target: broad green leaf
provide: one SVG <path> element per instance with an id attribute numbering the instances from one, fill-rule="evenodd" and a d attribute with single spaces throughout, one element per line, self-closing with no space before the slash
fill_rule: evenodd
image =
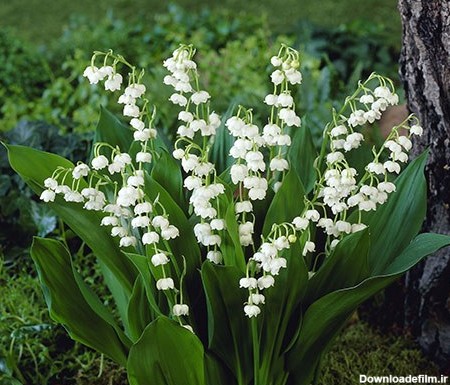
<path id="1" fill-rule="evenodd" d="M 305 192 L 302 184 L 296 172 L 292 168 L 285 176 L 279 189 L 276 193 L 267 212 L 263 228 L 263 235 L 267 236 L 270 232 L 273 224 L 280 224 L 284 222 L 291 222 L 296 216 L 300 215 L 304 207 L 304 198 Z"/>
<path id="2" fill-rule="evenodd" d="M 146 292 L 148 301 L 153 311 L 157 315 L 162 316 L 163 314 L 160 309 L 157 299 L 158 294 L 156 288 L 156 283 L 151 273 L 149 265 L 149 261 L 147 257 L 142 255 L 130 253 L 126 253 L 127 257 L 132 261 L 138 270 L 141 275 L 142 279 Z"/>
<path id="3" fill-rule="evenodd" d="M 293 347 L 288 354 L 288 369 L 290 373 L 288 384 L 297 385 L 309 385 L 319 362 L 320 356 L 330 345 L 333 339 L 345 324 L 348 318 L 360 304 L 390 284 L 426 256 L 450 244 L 450 237 L 436 234 L 421 234 L 409 245 L 377 276 L 372 276 L 355 287 L 343 289 L 327 294 L 312 304 L 306 311 L 300 334 Z"/>
<path id="4" fill-rule="evenodd" d="M 142 334 L 147 325 L 154 319 L 153 312 L 150 308 L 142 275 L 139 275 L 136 280 L 131 297 L 130 298 L 128 306 L 128 319 L 130 335 L 133 341 L 136 341 Z"/>
<path id="5" fill-rule="evenodd" d="M 159 159 L 155 160 L 155 162 L 151 174 L 152 178 L 160 184 L 169 194 L 181 209 L 185 210 L 187 206 L 183 192 L 183 180 L 179 164 L 177 162 L 166 150 L 162 149 L 159 154 Z"/>
<path id="6" fill-rule="evenodd" d="M 187 266 L 187 278 L 190 278 L 197 270 L 201 264 L 200 250 L 191 225 L 183 211 L 162 185 L 146 173 L 145 184 L 145 192 L 152 201 L 158 199 L 167 212 L 169 221 L 179 229 L 181 236 L 169 242 L 173 253 L 178 263 L 179 270 L 183 271 L 183 255 L 186 260 Z"/>
<path id="7" fill-rule="evenodd" d="M 104 142 L 109 144 L 113 147 L 118 146 L 122 152 L 127 152 L 129 149 L 133 140 L 133 135 L 131 127 L 124 124 L 112 113 L 104 107 L 101 107 L 100 116 L 96 129 L 94 142 Z"/>
<path id="8" fill-rule="evenodd" d="M 223 361 L 232 372 L 240 384 L 246 384 L 252 379 L 252 348 L 250 326 L 250 320 L 244 315 L 243 306 L 247 299 L 247 291 L 239 287 L 239 281 L 243 276 L 242 272 L 236 267 L 214 265 L 206 260 L 202 266 L 201 274 L 207 301 L 208 321 L 208 331 L 209 349 Z"/>
<path id="9" fill-rule="evenodd" d="M 204 358 L 205 372 L 205 385 L 237 385 L 236 379 L 234 378 L 232 374 L 227 368 L 222 365 L 222 363 L 211 354 L 205 352 Z"/>
<path id="10" fill-rule="evenodd" d="M 281 378 L 285 370 L 285 360 L 284 355 L 285 351 L 289 346 L 291 341 L 296 338 L 300 329 L 302 320 L 301 303 L 305 295 L 308 282 L 308 270 L 306 265 L 302 256 L 302 251 L 299 243 L 295 243 L 291 248 L 283 252 L 282 256 L 287 259 L 287 269 L 282 269 L 276 278 L 274 287 L 269 288 L 264 290 L 265 300 L 261 315 L 256 319 L 260 328 L 260 346 L 261 358 L 260 381 L 263 383 L 270 383 L 270 378 Z"/>
<path id="11" fill-rule="evenodd" d="M 205 385 L 204 353 L 202 344 L 196 335 L 168 318 L 160 317 L 147 326 L 139 340 L 134 344 L 130 350 L 127 366 L 128 378 L 131 385 Z"/>
<path id="12" fill-rule="evenodd" d="M 411 163 L 401 174 L 395 182 L 397 189 L 394 193 L 390 194 L 389 200 L 374 212 L 370 212 L 363 215 L 362 221 L 370 227 L 371 239 L 371 250 L 369 254 L 369 269 L 373 275 L 378 274 L 386 268 L 391 262 L 411 241 L 421 228 L 426 212 L 426 183 L 423 171 L 426 163 L 427 153 L 425 152 Z"/>
<path id="13" fill-rule="evenodd" d="M 39 277 L 52 318 L 56 321 L 63 324 L 73 339 L 77 340 L 107 355 L 122 365 L 126 365 L 126 359 L 130 342 L 115 322 L 112 315 L 83 281 L 77 272 L 73 268 L 70 254 L 60 242 L 54 240 L 39 238 L 35 238 L 31 250 L 31 255 L 37 267 Z"/>
<path id="14" fill-rule="evenodd" d="M 216 133 L 214 142 L 209 153 L 209 161 L 215 164 L 216 172 L 220 175 L 227 169 L 233 165 L 234 160 L 229 154 L 230 149 L 233 145 L 234 141 L 234 137 L 230 134 L 225 124 L 227 120 L 231 117 L 236 107 L 236 103 L 232 103 L 222 118 L 222 123 L 218 128 Z"/>
<path id="15" fill-rule="evenodd" d="M 244 273 L 246 268 L 246 263 L 244 253 L 241 245 L 239 239 L 238 222 L 237 224 L 236 215 L 234 209 L 234 204 L 230 204 L 228 200 L 226 200 L 227 205 L 222 208 L 226 211 L 225 217 L 226 227 L 226 231 L 222 235 L 222 239 L 221 250 L 223 254 L 224 260 L 224 264 L 228 266 L 234 266 L 239 268 Z"/>
<path id="16" fill-rule="evenodd" d="M 290 163 L 291 169 L 295 170 L 303 185 L 306 193 L 310 192 L 314 185 L 316 177 L 316 171 L 314 167 L 314 162 L 317 156 L 317 154 L 311 133 L 307 126 L 303 126 L 298 128 L 294 128 L 294 132 L 292 138 L 292 143 L 288 152 L 288 159 Z"/>
<path id="17" fill-rule="evenodd" d="M 306 299 L 307 303 L 312 303 L 317 299 L 333 291 L 357 285 L 369 276 L 367 261 L 370 245 L 369 228 L 350 235 L 339 242 L 335 249 L 309 281 Z"/>
<path id="18" fill-rule="evenodd" d="M 126 326 L 126 309 L 123 305 L 122 297 L 129 298 L 137 273 L 133 265 L 120 251 L 117 241 L 110 236 L 108 229 L 99 225 L 103 215 L 97 212 L 84 210 L 81 204 L 66 202 L 58 196 L 55 202 L 48 204 L 53 210 L 92 250 L 97 257 L 115 277 L 115 287 L 110 287 L 112 294 L 123 292 L 115 299 L 120 314 Z M 37 195 L 43 191 L 43 181 L 52 175 L 53 171 L 59 166 L 67 168 L 73 167 L 72 163 L 65 159 L 56 155 L 22 146 L 7 145 L 9 160 L 12 167 L 33 190 Z M 121 287 L 116 287 L 118 282 Z"/>

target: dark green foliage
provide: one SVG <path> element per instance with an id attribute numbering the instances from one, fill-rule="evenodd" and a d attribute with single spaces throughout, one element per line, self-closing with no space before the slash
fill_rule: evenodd
<path id="1" fill-rule="evenodd" d="M 314 56 L 323 56 L 324 64 L 332 63 L 334 68 L 338 72 L 340 81 L 352 89 L 355 85 L 355 81 L 369 76 L 371 72 L 377 72 L 393 79 L 398 79 L 397 69 L 394 64 L 398 57 L 398 44 L 388 37 L 388 29 L 382 24 L 357 19 L 333 28 L 320 27 L 307 22 L 298 23 L 292 31 L 293 35 L 297 37 L 297 43 L 304 47 L 305 51 Z"/>
<path id="2" fill-rule="evenodd" d="M 25 255 L 33 235 L 45 236 L 57 229 L 57 218 L 54 213 L 47 205 L 41 204 L 30 190 L 8 165 L 6 150 L 1 145 L 0 153 L 0 253 L 4 254 L 8 263 L 19 263 L 17 257 Z M 28 122 L 22 121 L 14 129 L 0 135 L 0 139 L 5 143 L 31 146 L 40 150 L 57 152 L 74 161 L 86 158 L 90 134 L 82 134 L 72 133 L 62 136 L 57 127 L 41 122 Z"/>
<path id="3" fill-rule="evenodd" d="M 5 100 L 19 95 L 25 99 L 31 99 L 39 96 L 43 87 L 47 85 L 50 79 L 50 75 L 41 54 L 35 49 L 21 41 L 11 30 L 2 29 L 0 32 L 0 61 L 2 64 L 0 67 L 0 106 L 3 106 Z"/>

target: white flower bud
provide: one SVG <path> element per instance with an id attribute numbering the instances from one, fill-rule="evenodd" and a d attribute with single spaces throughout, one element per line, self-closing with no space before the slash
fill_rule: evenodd
<path id="1" fill-rule="evenodd" d="M 245 305 L 244 307 L 244 311 L 245 313 L 249 318 L 258 316 L 260 314 L 261 310 L 258 306 L 254 305 Z"/>
<path id="2" fill-rule="evenodd" d="M 211 229 L 220 231 L 221 230 L 225 229 L 225 220 L 221 219 L 213 219 L 210 223 Z"/>
<path id="3" fill-rule="evenodd" d="M 414 125 L 410 127 L 410 134 L 420 136 L 422 136 L 423 132 L 423 128 L 419 125 Z"/>
<path id="4" fill-rule="evenodd" d="M 401 170 L 401 168 L 399 164 L 393 161 L 386 161 L 383 165 L 386 171 L 395 173 L 399 174 Z"/>
<path id="5" fill-rule="evenodd" d="M 350 234 L 352 231 L 352 225 L 348 222 L 340 220 L 336 222 L 336 227 L 339 232 L 343 232 L 347 234 Z"/>
<path id="6" fill-rule="evenodd" d="M 139 131 L 143 130 L 145 127 L 145 125 L 143 121 L 137 118 L 132 118 L 130 122 L 130 125 L 134 128 Z"/>
<path id="7" fill-rule="evenodd" d="M 145 245 L 149 245 L 158 243 L 160 238 L 158 234 L 158 233 L 152 231 L 150 232 L 144 233 L 142 237 L 142 243 Z"/>
<path id="8" fill-rule="evenodd" d="M 151 261 L 152 263 L 155 267 L 167 264 L 168 262 L 169 264 L 169 259 L 165 253 L 160 252 L 155 254 L 151 257 Z"/>
<path id="9" fill-rule="evenodd" d="M 377 185 L 377 189 L 382 192 L 391 193 L 395 191 L 396 189 L 396 187 L 394 183 L 388 182 L 381 182 Z"/>
<path id="10" fill-rule="evenodd" d="M 315 250 L 315 243 L 311 241 L 307 241 L 305 244 L 302 255 L 305 256 L 309 253 L 307 252 L 314 252 Z"/>
<path id="11" fill-rule="evenodd" d="M 145 216 L 139 216 L 137 217 L 132 219 L 131 224 L 132 227 L 135 228 L 140 228 L 148 227 L 150 224 L 150 218 L 149 218 Z"/>
<path id="12" fill-rule="evenodd" d="M 209 93 L 205 91 L 200 91 L 196 92 L 191 95 L 191 101 L 196 105 L 203 104 L 201 103 L 206 103 L 207 101 L 210 97 Z"/>
<path id="13" fill-rule="evenodd" d="M 170 226 L 168 219 L 162 216 L 155 216 L 152 221 L 152 225 L 157 228 L 166 229 Z"/>
<path id="14" fill-rule="evenodd" d="M 412 146 L 412 142 L 411 141 L 408 137 L 404 136 L 400 136 L 396 139 L 397 143 L 398 143 L 407 151 L 411 150 Z"/>
<path id="15" fill-rule="evenodd" d="M 240 182 L 244 181 L 248 174 L 248 168 L 246 165 L 242 164 L 235 164 L 231 166 L 230 173 L 233 184 L 237 184 Z"/>
<path id="16" fill-rule="evenodd" d="M 125 247 L 136 246 L 137 241 L 135 237 L 133 236 L 125 236 L 120 239 L 119 246 L 121 247 Z"/>
<path id="17" fill-rule="evenodd" d="M 174 282 L 172 278 L 161 278 L 163 279 L 159 279 L 156 283 L 156 286 L 158 290 L 163 290 L 174 289 Z"/>
<path id="18" fill-rule="evenodd" d="M 212 250 L 208 252 L 206 258 L 211 262 L 216 264 L 220 264 L 222 262 L 223 258 L 222 253 L 219 251 L 215 250 L 215 251 Z"/>
<path id="19" fill-rule="evenodd" d="M 134 208 L 134 212 L 136 216 L 137 215 L 147 214 L 151 212 L 152 212 L 152 204 L 149 202 L 138 203 Z"/>
<path id="20" fill-rule="evenodd" d="M 265 275 L 262 277 L 260 277 L 257 281 L 258 288 L 261 290 L 274 286 L 275 280 L 273 276 L 269 275 Z"/>
<path id="21" fill-rule="evenodd" d="M 277 85 L 281 84 L 284 79 L 284 75 L 282 71 L 278 70 L 275 70 L 271 75 L 271 81 L 276 85 Z"/>
<path id="22" fill-rule="evenodd" d="M 309 220 L 305 218 L 299 217 L 295 217 L 292 221 L 292 223 L 297 231 L 301 231 L 305 230 L 308 226 L 309 224 Z"/>
<path id="23" fill-rule="evenodd" d="M 109 165 L 107 164 L 109 163 L 107 158 L 103 155 L 100 155 L 92 159 L 91 164 L 92 168 L 95 170 L 99 170 L 104 168 Z"/>
<path id="24" fill-rule="evenodd" d="M 305 218 L 314 222 L 317 222 L 320 218 L 320 214 L 317 210 L 313 209 L 311 210 L 307 210 L 305 213 Z"/>
<path id="25" fill-rule="evenodd" d="M 282 65 L 282 59 L 277 56 L 272 56 L 270 60 L 271 64 L 275 67 L 278 67 Z"/>
<path id="26" fill-rule="evenodd" d="M 180 316 L 184 316 L 189 314 L 189 309 L 188 305 L 184 304 L 175 304 L 172 309 L 173 315 L 178 317 Z"/>
<path id="27" fill-rule="evenodd" d="M 237 202 L 235 205 L 235 210 L 236 214 L 242 213 L 245 212 L 252 212 L 253 208 L 252 203 L 249 201 L 243 201 L 241 202 Z"/>
<path id="28" fill-rule="evenodd" d="M 346 135 L 348 131 L 347 132 L 347 128 L 343 125 L 340 125 L 335 127 L 330 131 L 330 135 L 333 137 L 337 137 L 341 135 Z"/>
<path id="29" fill-rule="evenodd" d="M 40 196 L 40 199 L 45 202 L 52 202 L 54 201 L 56 196 L 55 192 L 49 189 L 47 189 L 42 192 Z"/>
<path id="30" fill-rule="evenodd" d="M 254 293 L 249 296 L 248 302 L 253 304 L 255 305 L 264 304 L 265 302 L 265 296 L 262 294 L 261 294 Z"/>
<path id="31" fill-rule="evenodd" d="M 151 153 L 141 151 L 136 154 L 136 162 L 141 163 L 151 163 L 152 159 L 152 157 Z"/>
<path id="32" fill-rule="evenodd" d="M 118 226 L 119 224 L 119 220 L 117 217 L 113 216 L 106 216 L 102 218 L 101 222 L 101 226 Z"/>
<path id="33" fill-rule="evenodd" d="M 118 226 L 116 226 L 111 229 L 111 235 L 114 237 L 118 236 L 120 237 L 124 237 L 127 235 L 127 231 L 124 227 Z"/>
<path id="34" fill-rule="evenodd" d="M 170 101 L 174 104 L 183 107 L 187 105 L 187 100 L 185 96 L 181 94 L 175 93 L 170 96 L 169 101 Z"/>
<path id="35" fill-rule="evenodd" d="M 257 288 L 257 279 L 252 277 L 244 277 L 246 278 L 241 278 L 239 282 L 240 288 L 244 288 L 255 289 Z"/>
<path id="36" fill-rule="evenodd" d="M 123 114 L 124 116 L 133 117 L 137 118 L 139 116 L 140 110 L 139 112 L 139 107 L 134 104 L 125 104 L 124 108 L 123 109 Z"/>
<path id="37" fill-rule="evenodd" d="M 81 163 L 74 167 L 72 174 L 74 179 L 80 179 L 81 177 L 85 177 L 87 176 L 89 172 L 89 168 L 86 164 L 82 163 Z"/>
<path id="38" fill-rule="evenodd" d="M 166 228 L 162 228 L 161 231 L 161 237 L 166 240 L 173 239 L 174 239 L 179 236 L 179 229 L 172 225 L 170 225 Z"/>
<path id="39" fill-rule="evenodd" d="M 58 183 L 56 179 L 50 178 L 46 178 L 44 181 L 44 186 L 49 189 L 54 190 L 58 185 Z"/>
<path id="40" fill-rule="evenodd" d="M 193 121 L 194 117 L 192 113 L 187 111 L 181 111 L 178 116 L 178 118 L 181 122 L 182 121 L 186 123 L 189 123 Z"/>
<path id="41" fill-rule="evenodd" d="M 183 158 L 185 154 L 185 151 L 182 149 L 175 149 L 172 154 L 174 158 L 179 160 Z"/>

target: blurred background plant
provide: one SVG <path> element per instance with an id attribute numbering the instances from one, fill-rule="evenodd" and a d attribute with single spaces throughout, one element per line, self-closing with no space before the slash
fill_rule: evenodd
<path id="1" fill-rule="evenodd" d="M 319 142 L 324 124 L 330 119 L 331 111 L 355 85 L 357 81 L 375 70 L 397 81 L 397 60 L 400 38 L 400 24 L 393 2 L 386 0 L 361 5 L 359 1 L 349 0 L 337 3 L 328 0 L 318 5 L 315 1 L 292 2 L 281 7 L 276 1 L 242 3 L 232 0 L 208 3 L 209 9 L 202 9 L 201 1 L 194 6 L 186 0 L 180 5 L 138 1 L 131 7 L 124 1 L 99 1 L 94 8 L 89 2 L 54 2 L 31 0 L 24 9 L 15 0 L 1 6 L 0 19 L 5 27 L 0 30 L 0 139 L 12 144 L 24 144 L 57 153 L 74 161 L 87 158 L 89 151 L 89 142 L 98 119 L 100 104 L 117 113 L 119 106 L 103 92 L 89 85 L 81 75 L 93 50 L 113 50 L 147 71 L 146 83 L 153 103 L 165 107 L 157 111 L 158 127 L 170 138 L 176 127 L 176 115 L 169 103 L 160 103 L 169 97 L 171 91 L 161 82 L 166 73 L 160 63 L 182 42 L 195 44 L 203 80 L 214 101 L 213 108 L 221 114 L 240 103 L 254 108 L 255 120 L 262 122 L 265 116 L 255 105 L 268 93 L 269 59 L 283 41 L 301 50 L 303 83 L 295 99 L 305 126 L 309 127 L 315 143 Z M 0 384 L 72 384 L 125 384 L 124 372 L 89 349 L 72 343 L 63 329 L 50 321 L 27 251 L 33 235 L 56 234 L 78 244 L 48 208 L 44 208 L 7 165 L 5 151 L 1 148 L 0 156 Z M 419 372 L 433 374 L 437 370 L 425 360 L 409 341 L 380 335 L 365 324 L 357 323 L 347 329 L 341 337 L 342 349 L 330 353 L 323 383 L 338 384 L 350 382 L 349 373 L 369 373 L 371 369 L 399 370 L 395 374 Z M 92 288 L 97 289 L 98 272 L 88 250 L 79 245 L 81 251 L 73 255 L 80 269 L 89 269 Z M 366 341 L 371 340 L 374 353 L 366 354 Z M 378 139 L 376 127 L 372 139 Z M 112 5 L 115 12 L 107 11 Z M 37 14 L 43 16 L 29 20 Z"/>

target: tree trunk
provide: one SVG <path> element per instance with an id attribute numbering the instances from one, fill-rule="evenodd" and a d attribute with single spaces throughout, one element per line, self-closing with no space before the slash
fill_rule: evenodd
<path id="1" fill-rule="evenodd" d="M 414 143 L 414 150 L 417 155 L 428 147 L 430 151 L 426 174 L 428 185 L 428 211 L 423 231 L 450 234 L 450 0 L 398 0 L 403 26 L 403 44 L 400 62 L 400 75 L 404 85 L 409 110 L 418 116 L 424 129 L 424 135 Z M 406 280 L 407 291 L 405 306 L 405 320 L 426 353 L 433 357 L 443 370 L 450 370 L 450 249 L 447 248 L 431 256 L 423 263 L 408 274 Z"/>

